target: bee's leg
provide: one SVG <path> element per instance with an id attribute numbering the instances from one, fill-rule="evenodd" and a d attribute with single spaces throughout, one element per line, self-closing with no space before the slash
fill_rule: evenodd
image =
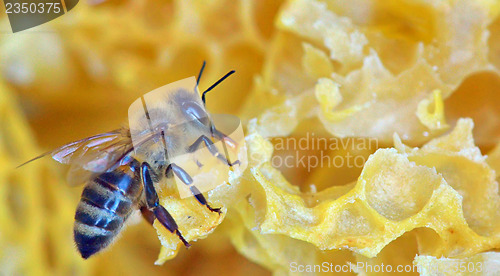
<path id="1" fill-rule="evenodd" d="M 149 210 L 153 212 L 154 216 L 165 228 L 171 232 L 176 234 L 187 248 L 191 245 L 184 239 L 184 238 L 180 232 L 176 223 L 173 217 L 169 213 L 163 206 L 159 204 L 159 199 L 154 187 L 153 183 L 154 183 L 151 176 L 152 172 L 151 168 L 148 163 L 144 162 L 141 166 L 141 179 L 144 185 L 146 201 L 146 204 Z"/>
<path id="2" fill-rule="evenodd" d="M 233 166 L 237 164 L 239 165 L 241 161 L 237 160 L 232 163 L 223 155 L 219 152 L 217 148 L 214 144 L 211 139 L 204 135 L 202 135 L 190 146 L 189 146 L 188 150 L 189 152 L 193 152 L 197 150 L 200 147 L 201 143 L 204 143 L 212 155 L 213 155 L 229 166 Z"/>
<path id="3" fill-rule="evenodd" d="M 149 224 L 153 225 L 155 218 L 156 218 L 153 212 L 146 206 L 141 206 L 140 209 L 141 213 L 143 217 Z"/>
<path id="4" fill-rule="evenodd" d="M 168 178 L 172 178 L 174 173 L 184 184 L 185 184 L 189 186 L 190 190 L 199 203 L 207 207 L 210 211 L 215 212 L 221 214 L 221 208 L 212 208 L 207 202 L 207 201 L 203 195 L 198 189 L 195 185 L 190 185 L 194 182 L 193 181 L 190 175 L 180 167 L 173 163 L 172 163 L 168 165 L 168 166 L 165 173 L 167 177 Z"/>
<path id="5" fill-rule="evenodd" d="M 217 129 L 216 129 L 214 125 L 211 129 L 212 136 L 220 140 L 223 140 L 227 146 L 228 145 L 234 149 L 237 147 L 237 143 L 235 141 L 225 134 Z"/>
<path id="6" fill-rule="evenodd" d="M 203 195 L 197 188 L 195 185 L 191 185 L 193 186 L 190 186 L 190 190 L 195 197 L 198 201 L 201 204 L 207 207 L 210 211 L 215 212 L 217 212 L 219 215 L 222 214 L 221 208 L 213 208 L 208 204 L 206 199 Z"/>

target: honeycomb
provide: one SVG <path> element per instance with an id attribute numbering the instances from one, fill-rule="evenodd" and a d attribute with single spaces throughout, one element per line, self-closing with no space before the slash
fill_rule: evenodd
<path id="1" fill-rule="evenodd" d="M 3 83 L 0 88 L 1 109 L 2 113 L 1 118 L 0 145 L 2 165 L 1 174 L 1 188 L 0 193 L 2 200 L 1 228 L 0 243 L 2 248 L 0 270 L 4 273 L 10 275 L 20 274 L 31 275 L 49 271 L 62 275 L 80 271 L 85 274 L 88 270 L 81 261 L 73 257 L 72 222 L 69 218 L 73 216 L 74 201 L 79 199 L 63 184 L 60 174 L 50 162 L 37 162 L 23 170 L 15 169 L 20 160 L 28 159 L 38 154 L 31 132 L 25 118 L 20 112 L 20 107 Z"/>
<path id="2" fill-rule="evenodd" d="M 425 275 L 437 275 L 436 271 L 443 271 L 444 273 L 438 275 L 471 275 L 473 273 L 468 273 L 465 271 L 487 271 L 491 275 L 499 274 L 498 266 L 496 263 L 498 259 L 498 253 L 492 252 L 475 254 L 474 256 L 466 258 L 458 258 L 454 259 L 446 258 L 438 258 L 430 256 L 420 256 L 416 257 L 416 263 L 422 270 Z"/>
<path id="3" fill-rule="evenodd" d="M 453 0 L 444 1 L 406 0 L 326 0 L 251 1 L 247 0 L 111 1 L 83 2 L 65 16 L 20 35 L 0 35 L 0 151 L 1 168 L 0 270 L 6 274 L 79 275 L 196 274 L 220 275 L 291 274 L 291 264 L 331 264 L 402 265 L 414 267 L 410 274 L 433 275 L 496 275 L 500 269 L 500 198 L 498 182 L 500 178 L 500 81 L 500 3 L 492 0 Z M 160 190 L 161 203 L 171 211 L 185 237 L 194 245 L 185 251 L 177 237 L 155 223 L 153 228 L 134 216 L 121 239 L 108 250 L 86 261 L 80 259 L 72 243 L 72 220 L 80 191 L 64 185 L 64 169 L 45 158 L 18 170 L 15 166 L 43 151 L 83 137 L 113 129 L 125 121 L 128 105 L 141 95 L 159 86 L 197 74 L 203 60 L 209 64 L 199 87 L 207 87 L 230 69 L 238 71 L 207 97 L 210 112 L 238 114 L 245 124 L 248 167 L 240 178 L 231 180 L 208 193 L 209 203 L 224 207 L 223 217 L 202 209 L 194 199 L 180 200 L 167 188 Z M 277 166 L 274 159 L 302 158 L 279 143 L 284 140 L 312 141 L 322 136 L 339 143 L 354 143 L 348 148 L 328 148 L 324 154 L 331 159 L 361 156 L 365 162 L 360 166 L 314 166 L 310 168 Z M 358 267 L 346 274 L 377 275 L 385 274 Z M 299 153 L 308 156 L 323 154 L 319 149 L 304 149 Z M 460 270 L 462 265 L 480 265 L 481 271 Z M 4 15 L 0 28 L 7 26 Z"/>

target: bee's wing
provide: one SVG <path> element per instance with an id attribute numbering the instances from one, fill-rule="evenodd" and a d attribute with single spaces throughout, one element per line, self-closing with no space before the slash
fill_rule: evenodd
<path id="1" fill-rule="evenodd" d="M 109 132 L 100 134 L 70 143 L 54 150 L 41 155 L 21 165 L 21 166 L 38 159 L 47 155 L 51 155 L 53 159 L 61 163 L 71 165 L 68 175 L 69 184 L 80 184 L 85 182 L 98 173 L 112 170 L 118 166 L 125 164 L 129 161 L 129 154 L 133 152 L 133 146 L 128 129 L 120 129 Z"/>
<path id="2" fill-rule="evenodd" d="M 99 173 L 94 172 L 82 169 L 81 167 L 75 166 L 71 166 L 66 176 L 67 184 L 71 186 L 76 186 L 87 183 L 98 175 Z"/>
<path id="3" fill-rule="evenodd" d="M 52 153 L 52 158 L 61 163 L 71 164 L 67 176 L 67 180 L 68 184 L 73 186 L 85 183 L 100 173 L 113 170 L 117 167 L 125 164 L 130 161 L 129 155 L 133 152 L 134 147 L 128 133 L 121 131 L 116 131 L 107 133 L 81 140 L 67 148 L 58 150 Z"/>
<path id="4" fill-rule="evenodd" d="M 121 130 L 111 132 L 98 135 L 87 138 L 74 142 L 55 150 L 51 154 L 52 158 L 57 161 L 64 164 L 71 164 L 72 167 L 81 167 L 86 170 L 96 172 L 104 172 L 122 164 L 122 161 L 134 150 L 130 136 L 127 131 Z"/>

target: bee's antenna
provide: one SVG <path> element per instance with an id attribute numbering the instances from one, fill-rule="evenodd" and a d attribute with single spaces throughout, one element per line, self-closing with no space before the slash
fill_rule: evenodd
<path id="1" fill-rule="evenodd" d="M 203 61 L 203 63 L 198 75 L 197 80 L 197 85 L 198 85 L 200 80 L 206 64 L 206 61 Z"/>
<path id="2" fill-rule="evenodd" d="M 229 72 L 221 78 L 211 86 L 202 93 L 202 100 L 205 105 L 205 102 L 206 104 L 205 99 L 206 94 L 214 88 L 228 77 L 234 73 L 235 73 L 235 70 L 233 70 Z"/>

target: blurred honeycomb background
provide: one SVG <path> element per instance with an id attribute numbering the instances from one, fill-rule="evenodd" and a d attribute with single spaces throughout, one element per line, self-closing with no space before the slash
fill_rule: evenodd
<path id="1" fill-rule="evenodd" d="M 0 275 L 253 275 L 286 274 L 286 263 L 297 258 L 313 261 L 408 264 L 417 263 L 423 267 L 441 257 L 456 257 L 452 250 L 467 252 L 457 257 L 499 260 L 497 255 L 482 256 L 478 252 L 499 250 L 500 226 L 496 223 L 498 210 L 498 178 L 500 167 L 500 5 L 494 0 L 419 1 L 401 0 L 329 0 L 177 0 L 168 1 L 148 0 L 126 1 L 87 0 L 81 2 L 67 14 L 47 24 L 12 35 L 2 6 L 0 29 Z M 259 167 L 267 180 L 246 180 L 252 185 L 263 185 L 268 180 L 290 195 L 300 197 L 306 211 L 357 193 L 358 178 L 370 182 L 378 172 L 404 182 L 386 170 L 391 165 L 422 181 L 418 185 L 438 186 L 434 173 L 411 164 L 432 167 L 449 184 L 464 198 L 466 222 L 460 224 L 467 241 L 458 249 L 431 243 L 443 236 L 436 228 L 427 228 L 425 219 L 390 237 L 380 228 L 371 230 L 382 246 L 364 251 L 362 241 L 349 239 L 322 243 L 326 238 L 280 227 L 276 238 L 249 234 L 254 214 L 240 207 L 208 237 L 161 266 L 153 266 L 161 247 L 155 229 L 138 219 L 122 233 L 122 237 L 107 251 L 86 261 L 81 260 L 72 241 L 72 223 L 81 189 L 65 186 L 65 169 L 47 157 L 20 169 L 14 168 L 26 160 L 71 141 L 114 129 L 126 122 L 128 105 L 143 94 L 171 82 L 197 74 L 204 59 L 208 63 L 199 87 L 206 88 L 228 71 L 234 69 L 238 73 L 222 83 L 206 99 L 210 112 L 236 114 L 252 126 L 250 131 L 265 138 L 302 137 L 309 131 L 328 137 L 346 139 L 350 137 L 377 138 L 377 146 L 349 152 L 336 150 L 327 153 L 333 156 L 351 153 L 373 159 L 367 168 L 320 168 L 310 171 L 300 168 L 278 168 L 285 182 L 271 168 Z M 472 152 L 477 164 L 436 158 L 437 153 L 454 154 L 462 149 Z M 338 210 L 350 224 L 351 212 L 362 218 L 367 211 L 357 204 Z M 251 140 L 248 147 L 267 158 L 265 143 Z M 387 215 L 374 197 L 368 197 L 368 204 L 387 217 L 400 217 L 407 214 Z M 400 155 L 408 156 L 409 163 L 391 152 L 375 150 L 394 146 Z M 467 140 L 472 121 L 460 121 L 465 117 L 473 118 L 473 141 Z M 415 195 L 415 205 L 423 206 L 426 201 Z M 439 139 L 456 127 L 455 136 Z M 488 238 L 479 238 L 466 224 Z M 269 197 L 261 209 L 272 208 Z M 409 146 L 422 147 L 429 143 L 423 150 L 410 150 Z M 400 201 L 413 202 L 410 193 Z M 287 156 L 288 152 L 276 150 L 273 154 Z M 325 221 L 318 218 L 310 228 Z M 354 252 L 339 247 L 354 246 Z M 486 208 L 475 202 L 489 202 Z M 476 194 L 474 187 L 482 187 Z"/>

